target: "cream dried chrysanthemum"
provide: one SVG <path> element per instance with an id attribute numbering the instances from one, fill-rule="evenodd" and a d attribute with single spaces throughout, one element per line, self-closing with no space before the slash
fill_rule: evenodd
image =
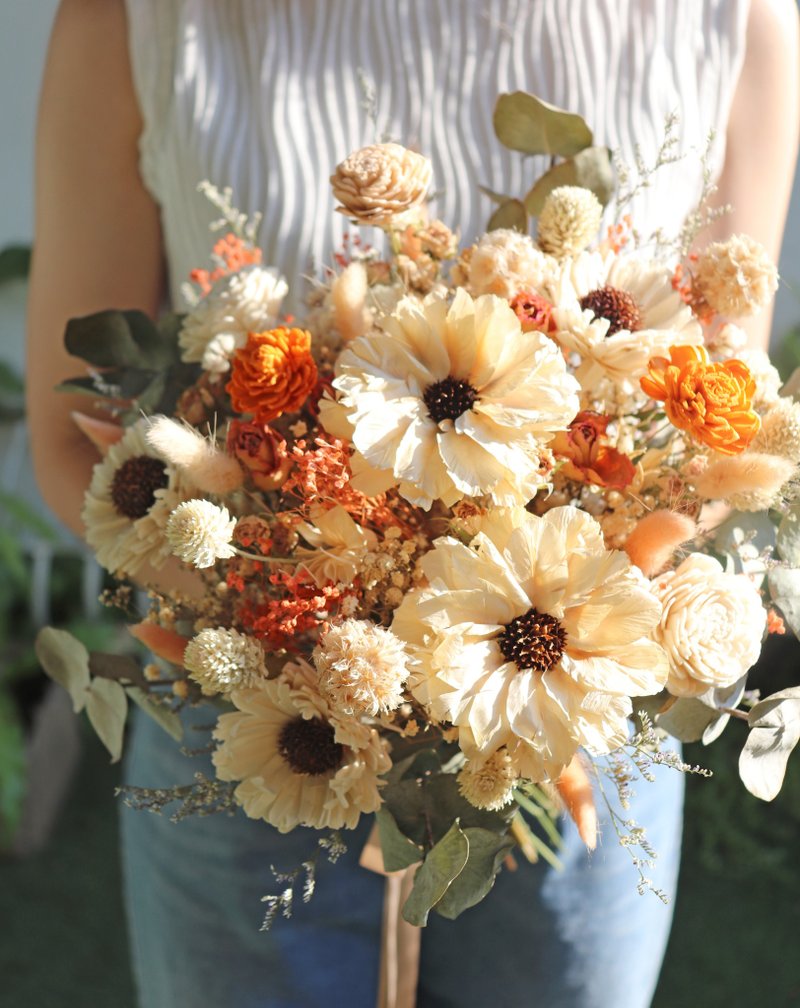
<path id="1" fill-rule="evenodd" d="M 222 277 L 185 319 L 178 337 L 183 361 L 200 362 L 205 370 L 214 373 L 226 373 L 230 368 L 230 360 L 235 350 L 244 346 L 249 332 L 260 332 L 271 329 L 277 320 L 282 301 L 288 291 L 286 282 L 276 269 L 253 265 Z"/>
<path id="2" fill-rule="evenodd" d="M 204 499 L 192 499 L 182 503 L 170 514 L 166 523 L 165 534 L 173 554 L 183 561 L 199 568 L 211 567 L 217 560 L 234 556 L 236 551 L 231 542 L 237 520 L 232 519 L 227 509 Z"/>
<path id="3" fill-rule="evenodd" d="M 146 441 L 147 421 L 141 420 L 126 430 L 122 438 L 109 448 L 103 460 L 94 467 L 91 483 L 85 495 L 81 517 L 86 529 L 86 540 L 95 552 L 98 562 L 110 572 L 119 576 L 134 576 L 147 564 L 159 569 L 170 556 L 171 550 L 165 536 L 165 528 L 170 512 L 188 495 L 175 469 L 164 461 Z"/>
<path id="4" fill-rule="evenodd" d="M 556 285 L 554 319 L 557 329 L 555 338 L 565 350 L 579 355 L 580 361 L 575 373 L 583 389 L 589 391 L 608 378 L 624 395 L 639 392 L 639 378 L 646 373 L 648 362 L 652 357 L 666 354 L 670 345 L 702 343 L 702 330 L 691 311 L 672 287 L 672 272 L 662 264 L 644 262 L 631 256 L 625 257 L 593 252 L 565 261 Z"/>
<path id="5" fill-rule="evenodd" d="M 550 284 L 558 271 L 557 261 L 536 248 L 531 238 L 511 229 L 497 229 L 483 235 L 471 251 L 469 259 L 468 287 L 473 296 L 493 294 L 510 301 L 521 289 L 546 295 Z"/>
<path id="6" fill-rule="evenodd" d="M 342 623 L 331 627 L 323 636 L 313 654 L 313 659 L 320 676 L 320 690 L 337 713 L 350 716 L 366 715 L 376 717 L 397 708 L 403 700 L 403 687 L 408 675 L 407 658 L 403 644 L 391 631 L 364 620 L 348 619 Z"/>
<path id="7" fill-rule="evenodd" d="M 693 266 L 692 289 L 713 311 L 722 315 L 737 318 L 754 314 L 770 303 L 777 289 L 778 277 L 777 269 L 763 246 L 747 235 L 734 235 L 726 241 L 712 243 L 699 254 Z"/>
<path id="8" fill-rule="evenodd" d="M 667 688 L 674 696 L 697 696 L 709 689 L 729 686 L 741 678 L 757 660 L 766 626 L 766 613 L 757 589 L 745 574 L 727 574 L 717 560 L 704 554 L 692 553 L 674 571 L 666 573 L 653 580 L 653 588 L 663 607 L 663 614 L 652 636 L 668 653 L 670 668 Z"/>
<path id="9" fill-rule="evenodd" d="M 220 716 L 214 734 L 218 744 L 212 757 L 219 779 L 239 782 L 234 795 L 249 817 L 268 821 L 284 834 L 300 824 L 318 829 L 355 828 L 362 813 L 375 812 L 381 803 L 379 777 L 391 767 L 387 744 L 375 730 L 353 719 L 339 718 L 319 693 L 316 670 L 303 660 L 287 663 L 278 679 L 258 681 L 251 689 L 234 690 L 229 698 L 237 710 Z"/>
<path id="10" fill-rule="evenodd" d="M 761 426 L 750 447 L 751 451 L 762 452 L 784 457 L 797 464 L 800 463 L 800 404 L 787 397 L 781 397 L 761 419 Z"/>
<path id="11" fill-rule="evenodd" d="M 531 499 L 548 478 L 541 459 L 555 431 L 565 429 L 578 410 L 577 387 L 554 343 L 538 332 L 523 333 L 518 319 L 505 301 L 489 295 L 474 300 L 461 288 L 450 305 L 443 299 L 429 299 L 421 304 L 406 299 L 392 317 L 382 320 L 383 332 L 366 335 L 350 343 L 337 360 L 334 388 L 338 391 L 338 409 L 326 406 L 321 419 L 328 429 L 350 426 L 352 443 L 371 468 L 386 478 L 365 489 L 354 476 L 353 485 L 371 495 L 397 482 L 402 497 L 426 509 L 438 498 L 450 506 L 463 496 L 491 495 L 498 504 L 517 504 Z"/>
<path id="12" fill-rule="evenodd" d="M 468 760 L 456 778 L 459 791 L 464 798 L 475 807 L 489 811 L 497 811 L 507 805 L 513 798 L 513 789 L 518 776 L 510 756 L 504 748 L 493 753 L 483 762 Z"/>
<path id="13" fill-rule="evenodd" d="M 328 582 L 352 582 L 357 575 L 366 553 L 377 545 L 377 538 L 374 532 L 357 524 L 343 506 L 338 505 L 326 511 L 321 511 L 314 516 L 313 523 L 299 522 L 294 528 L 314 549 L 300 547 L 295 550 L 295 555 L 320 586 Z"/>
<path id="14" fill-rule="evenodd" d="M 632 696 L 654 694 L 665 684 L 668 668 L 665 652 L 649 638 L 662 611 L 647 582 L 624 553 L 605 550 L 601 528 L 591 516 L 573 507 L 558 507 L 539 518 L 522 508 L 490 510 L 469 546 L 451 537 L 439 539 L 420 562 L 430 586 L 410 592 L 396 613 L 392 626 L 418 664 L 410 681 L 411 691 L 436 720 L 450 722 L 458 728 L 459 744 L 468 758 L 480 761 L 505 746 L 518 775 L 537 781 L 556 778 L 581 745 L 593 753 L 605 753 L 625 743 Z"/>
<path id="15" fill-rule="evenodd" d="M 588 247 L 597 235 L 603 212 L 602 206 L 594 193 L 580 186 L 561 186 L 552 190 L 546 198 L 538 219 L 537 240 L 541 250 L 559 259 L 576 255 Z"/>
<path id="16" fill-rule="evenodd" d="M 267 676 L 263 649 L 259 641 L 235 630 L 220 627 L 204 629 L 187 644 L 183 657 L 183 664 L 192 679 L 200 685 L 204 695 L 226 694 L 235 689 L 253 686 L 255 682 Z"/>
<path id="17" fill-rule="evenodd" d="M 432 166 L 429 159 L 396 143 L 385 143 L 366 146 L 354 152 L 338 165 L 330 179 L 334 196 L 340 203 L 336 210 L 364 224 L 383 227 L 424 202 L 431 184 Z"/>

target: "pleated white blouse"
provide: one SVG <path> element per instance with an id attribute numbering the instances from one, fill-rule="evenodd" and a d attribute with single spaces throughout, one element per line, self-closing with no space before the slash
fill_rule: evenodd
<path id="1" fill-rule="evenodd" d="M 264 213 L 260 237 L 266 262 L 280 266 L 290 284 L 292 309 L 302 300 L 305 275 L 317 274 L 340 246 L 349 222 L 334 212 L 327 179 L 336 163 L 357 147 L 386 138 L 427 153 L 434 163 L 435 213 L 469 240 L 484 228 L 493 207 L 477 186 L 521 196 L 546 164 L 504 149 L 493 136 L 492 111 L 498 93 L 521 88 L 585 116 L 596 138 L 632 162 L 638 147 L 645 162 L 652 162 L 663 138 L 665 118 L 674 111 L 680 115 L 679 161 L 661 170 L 631 206 L 639 231 L 676 230 L 697 200 L 701 185 L 700 154 L 713 130 L 711 166 L 717 172 L 723 161 L 725 127 L 744 52 L 748 0 L 214 0 L 127 0 L 132 71 L 145 125 L 140 145 L 142 177 L 161 208 L 173 300 L 180 307 L 180 288 L 193 266 L 204 265 L 210 248 L 208 224 L 217 214 L 195 188 L 202 179 L 231 186 L 240 209 Z"/>

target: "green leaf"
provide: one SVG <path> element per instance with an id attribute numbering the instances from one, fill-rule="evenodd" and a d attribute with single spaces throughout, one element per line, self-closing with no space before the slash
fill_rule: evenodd
<path id="1" fill-rule="evenodd" d="M 547 197 L 552 190 L 560 186 L 576 186 L 588 189 L 594 193 L 602 205 L 606 205 L 614 193 L 615 183 L 610 151 L 604 147 L 588 147 L 569 159 L 553 167 L 540 177 L 524 198 L 524 204 L 530 216 L 538 216 Z"/>
<path id="2" fill-rule="evenodd" d="M 800 637 L 800 569 L 780 566 L 775 566 L 768 571 L 768 581 L 771 598 L 780 609 L 786 621 L 796 636 Z"/>
<path id="3" fill-rule="evenodd" d="M 481 901 L 490 892 L 504 858 L 514 846 L 514 841 L 508 837 L 503 838 L 492 832 L 473 827 L 463 831 L 468 840 L 468 859 L 463 869 L 453 880 L 438 903 L 434 907 L 435 911 L 447 919 L 455 919 L 465 910 Z"/>
<path id="4" fill-rule="evenodd" d="M 115 680 L 143 687 L 147 685 L 139 664 L 135 659 L 129 656 L 103 652 L 93 651 L 89 657 L 89 670 L 92 676 Z"/>
<path id="5" fill-rule="evenodd" d="M 592 133 L 582 117 L 547 103 L 526 92 L 517 91 L 499 96 L 494 110 L 493 121 L 495 132 L 501 142 L 509 148 L 528 154 L 543 154 L 553 156 L 569 157 L 592 145 Z"/>
<path id="6" fill-rule="evenodd" d="M 90 685 L 89 654 L 85 646 L 67 631 L 48 627 L 41 630 L 36 638 L 35 647 L 37 658 L 48 675 L 69 693 L 76 713 L 83 709 L 87 702 Z"/>
<path id="7" fill-rule="evenodd" d="M 34 533 L 39 537 L 53 542 L 58 538 L 51 525 L 32 510 L 29 503 L 21 497 L 0 491 L 0 507 L 17 525 Z"/>
<path id="8" fill-rule="evenodd" d="M 31 250 L 30 246 L 20 245 L 10 245 L 0 250 L 0 282 L 27 278 L 30 268 Z"/>
<path id="9" fill-rule="evenodd" d="M 426 925 L 430 910 L 442 899 L 450 885 L 465 867 L 469 854 L 469 840 L 456 821 L 445 835 L 430 851 L 415 875 L 412 890 L 402 910 L 403 919 L 419 928 Z"/>
<path id="10" fill-rule="evenodd" d="M 7 693 L 0 691 L 0 847 L 7 846 L 13 839 L 21 818 L 26 788 L 27 768 L 25 738 L 22 725 L 16 705 Z"/>
<path id="11" fill-rule="evenodd" d="M 422 860 L 424 855 L 422 849 L 400 831 L 394 818 L 385 807 L 381 807 L 375 814 L 376 821 L 378 825 L 385 871 L 389 872 L 402 870 Z"/>
<path id="12" fill-rule="evenodd" d="M 92 726 L 112 757 L 112 762 L 117 762 L 121 756 L 124 730 L 127 712 L 127 699 L 125 691 L 119 683 L 109 679 L 97 678 L 92 681 L 86 703 L 87 715 Z"/>
<path id="13" fill-rule="evenodd" d="M 800 687 L 793 687 L 773 694 L 758 703 L 751 709 L 748 720 L 751 729 L 739 760 L 740 776 L 748 791 L 762 800 L 771 801 L 779 792 L 784 778 L 789 755 L 800 740 Z"/>
<path id="14" fill-rule="evenodd" d="M 526 235 L 528 229 L 528 215 L 524 205 L 520 200 L 512 198 L 501 204 L 491 216 L 487 225 L 487 231 L 499 229 L 514 229 Z"/>
<path id="15" fill-rule="evenodd" d="M 779 556 L 791 567 L 800 568 L 800 503 L 790 508 L 784 515 L 778 527 L 776 538 L 776 546 Z"/>
<path id="16" fill-rule="evenodd" d="M 401 833 L 408 837 L 416 844 L 430 848 L 446 834 L 454 821 L 458 818 L 464 827 L 480 827 L 504 835 L 516 809 L 513 803 L 499 812 L 490 812 L 475 808 L 459 793 L 454 773 L 439 773 L 414 779 L 404 779 L 385 788 L 382 793 L 385 805 L 393 816 Z"/>
<path id="17" fill-rule="evenodd" d="M 145 313 L 135 310 L 124 311 L 108 310 L 84 317 L 72 319 L 68 322 L 65 335 L 65 345 L 68 352 L 99 368 L 119 367 L 158 370 L 166 366 L 174 360 L 174 350 L 161 336 L 157 328 Z"/>
<path id="18" fill-rule="evenodd" d="M 127 686 L 126 692 L 136 705 L 147 714 L 174 739 L 179 742 L 183 740 L 183 728 L 181 720 L 177 713 L 171 710 L 166 706 L 151 699 L 143 690 L 136 686 Z"/>

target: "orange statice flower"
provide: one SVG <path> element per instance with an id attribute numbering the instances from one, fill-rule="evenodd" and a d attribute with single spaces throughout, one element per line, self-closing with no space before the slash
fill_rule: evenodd
<path id="1" fill-rule="evenodd" d="M 317 380 L 317 369 L 310 351 L 311 335 L 304 329 L 281 327 L 261 333 L 249 333 L 247 344 L 236 352 L 232 363 L 231 378 L 226 388 L 230 395 L 233 407 L 238 413 L 253 414 L 256 423 L 265 424 L 284 413 L 299 409 L 316 386 Z"/>
<path id="2" fill-rule="evenodd" d="M 219 239 L 214 246 L 212 256 L 219 265 L 213 270 L 202 269 L 198 268 L 190 272 L 190 280 L 199 286 L 201 295 L 207 295 L 215 282 L 222 277 L 240 270 L 246 266 L 260 264 L 262 260 L 262 250 L 247 243 L 232 232 Z"/>
<path id="3" fill-rule="evenodd" d="M 713 364 L 703 346 L 671 346 L 669 359 L 657 357 L 650 360 L 647 375 L 639 379 L 643 391 L 655 399 L 664 402 L 666 415 L 675 427 L 691 434 L 696 440 L 722 454 L 735 455 L 744 451 L 760 428 L 760 418 L 752 408 L 752 400 L 756 390 L 755 382 L 746 364 L 736 358 Z"/>
<path id="4" fill-rule="evenodd" d="M 570 424 L 567 432 L 558 432 L 550 445 L 555 455 L 566 460 L 561 468 L 561 472 L 572 480 L 590 483 L 602 487 L 624 488 L 632 482 L 636 470 L 629 457 L 606 443 L 604 435 L 610 421 L 610 417 L 590 411 L 581 411 Z"/>

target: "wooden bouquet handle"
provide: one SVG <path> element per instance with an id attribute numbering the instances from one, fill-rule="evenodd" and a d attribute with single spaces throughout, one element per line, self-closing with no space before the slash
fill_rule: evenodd
<path id="1" fill-rule="evenodd" d="M 403 905 L 411 892 L 416 866 L 397 872 L 387 873 L 384 867 L 377 826 L 372 829 L 360 859 L 361 866 L 384 876 L 385 882 L 380 951 L 379 987 L 376 1008 L 415 1008 L 421 944 L 421 930 L 404 920 L 401 913 Z"/>

